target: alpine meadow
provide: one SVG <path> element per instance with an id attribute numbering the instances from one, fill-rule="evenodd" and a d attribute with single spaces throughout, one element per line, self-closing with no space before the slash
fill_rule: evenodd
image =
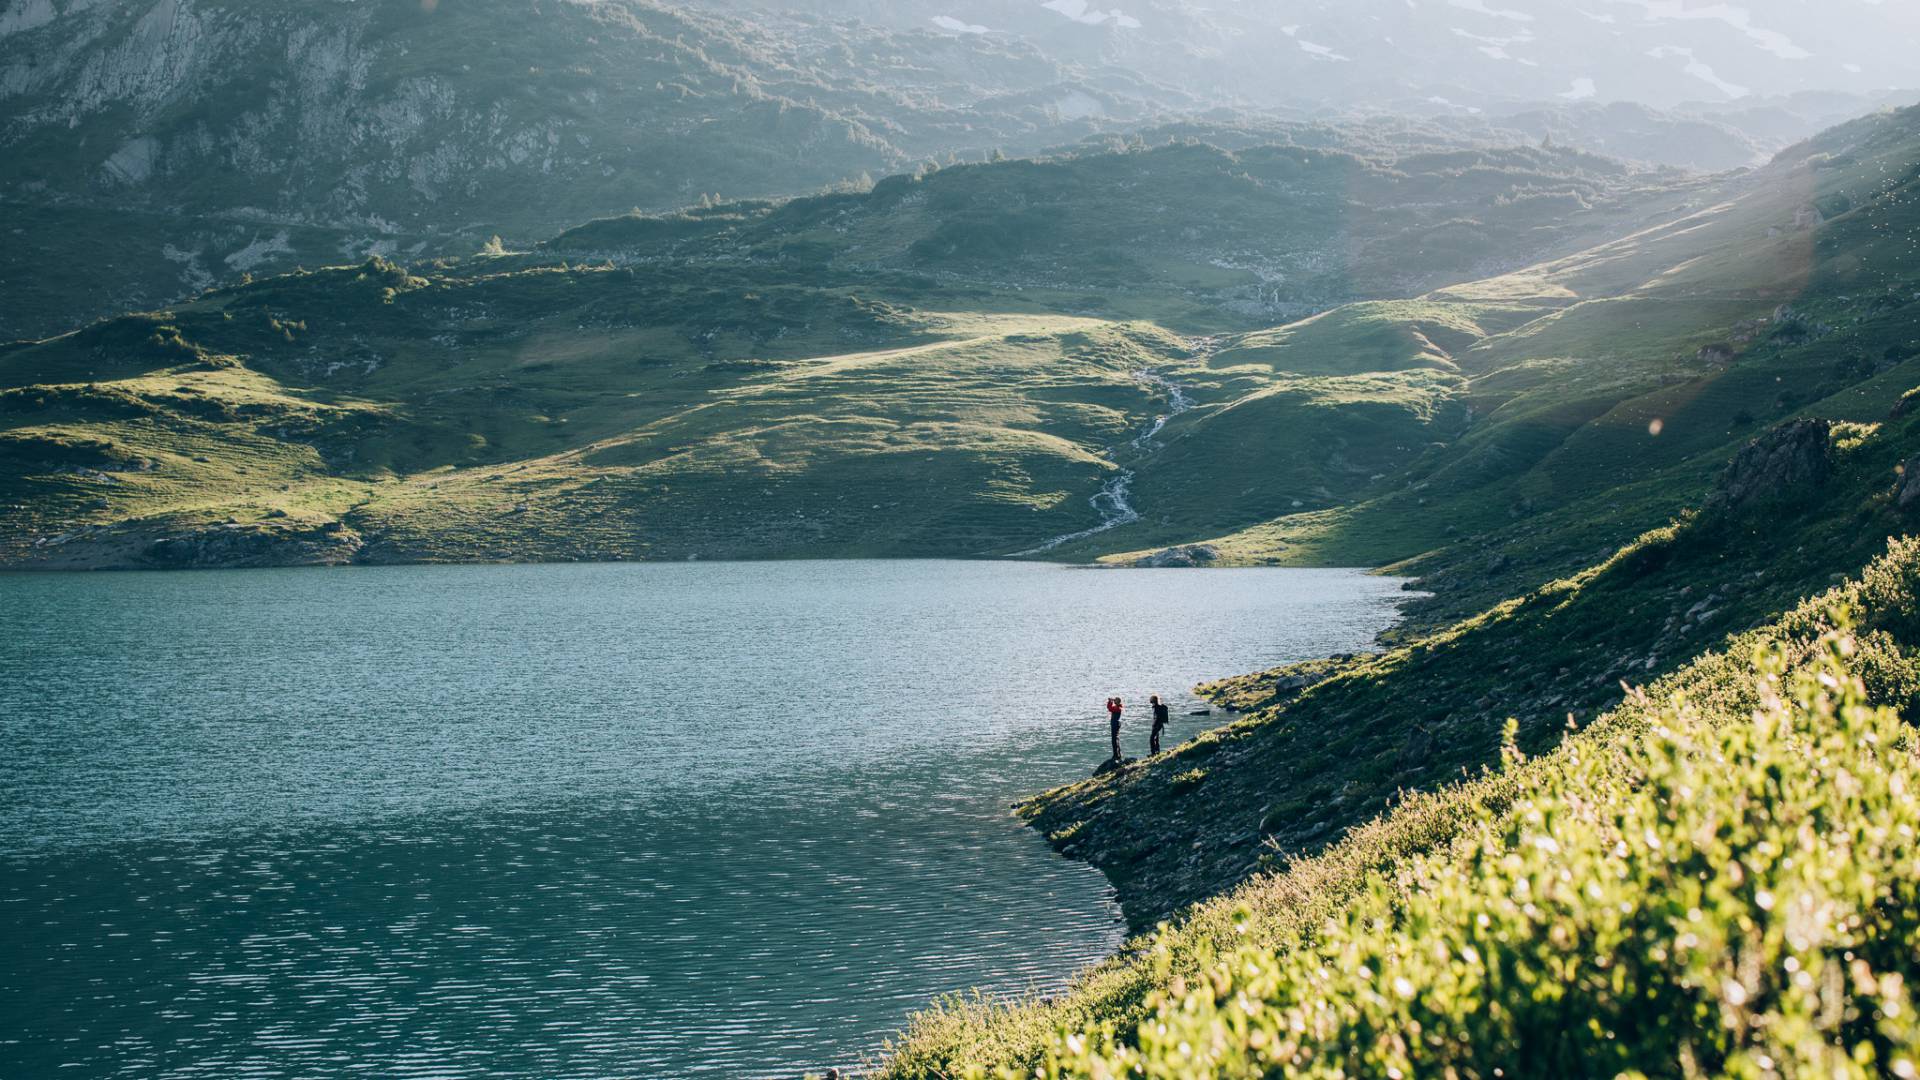
<path id="1" fill-rule="evenodd" d="M 1273 0 L 1269 3 L 854 0 L 0 0 L 0 632 L 0 865 L 0 1076 L 868 1077 L 877 1080 L 1920 1076 L 1920 78 L 1920 9 L 1899 0 Z"/>

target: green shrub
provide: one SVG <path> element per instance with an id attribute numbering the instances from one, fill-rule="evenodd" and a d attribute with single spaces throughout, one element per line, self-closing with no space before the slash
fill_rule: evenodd
<path id="1" fill-rule="evenodd" d="M 1122 1039 L 1110 1022 L 1063 1030 L 1040 1074 L 1048 1077 L 1491 1076 L 1914 1076 L 1920 1037 L 1907 980 L 1920 962 L 1920 810 L 1913 733 L 1891 709 L 1869 707 L 1855 638 L 1835 631 L 1794 666 L 1781 645 L 1758 650 L 1746 668 L 1750 691 L 1629 704 L 1638 722 L 1614 724 L 1531 762 L 1509 747 L 1507 772 L 1519 785 L 1511 804 L 1478 804 L 1460 837 L 1430 853 L 1383 865 L 1312 943 L 1295 949 L 1202 946 L 1199 968 L 1181 974 L 1164 942 L 1158 948 L 1166 989 L 1148 997 L 1149 1018 Z M 1240 928 L 1253 933 L 1257 916 L 1242 908 Z"/>

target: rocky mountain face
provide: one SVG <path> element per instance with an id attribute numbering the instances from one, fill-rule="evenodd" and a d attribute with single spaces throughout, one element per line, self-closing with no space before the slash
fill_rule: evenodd
<path id="1" fill-rule="evenodd" d="M 1665 0 L 1295 0 L 1286 4 L 1222 3 L 1187 0 L 786 0 L 786 5 L 900 26 L 938 26 L 958 35 L 1020 37 L 1060 57 L 1118 65 L 1213 95 L 1267 105 L 1403 108 L 1427 103 L 1482 110 L 1518 101 L 1632 100 L 1664 108 L 1697 101 L 1720 102 L 1821 90 L 1861 94 L 1911 83 L 1909 55 L 1920 21 L 1914 5 L 1857 0 L 1815 4 L 1792 0 L 1704 4 Z M 755 0 L 699 0 L 733 10 L 761 7 Z"/>
<path id="2" fill-rule="evenodd" d="M 1120 73 L 1091 78 L 1019 41 L 840 24 L 800 16 L 745 19 L 629 0 L 595 3 L 512 0 L 379 4 L 332 1 L 291 6 L 252 0 L 151 0 L 139 3 L 16 0 L 0 12 L 0 198 L 9 206 L 10 244 L 0 263 L 0 337 L 40 335 L 113 311 L 156 303 L 239 275 L 383 254 L 421 257 L 474 250 L 496 233 L 510 241 L 538 239 L 574 222 L 629 207 L 678 207 L 710 197 L 801 193 L 899 170 L 925 157 L 1042 148 L 1150 114 L 1182 97 Z"/>
<path id="3" fill-rule="evenodd" d="M 1672 13 L 1659 3 L 1604 0 L 1597 12 L 1541 0 L 1435 2 L 1202 7 L 1178 0 L 1105 10 L 1077 0 L 857 1 L 486 0 L 275 4 L 260 0 L 9 0 L 0 6 L 0 204 L 8 208 L 8 243 L 0 256 L 0 339 L 45 336 L 118 311 L 153 307 L 246 276 L 382 256 L 416 260 L 474 252 L 498 234 L 510 249 L 593 217 L 748 197 L 800 195 L 937 162 L 1039 152 L 1099 136 L 1200 120 L 1208 138 L 1248 130 L 1251 141 L 1287 141 L 1275 126 L 1392 113 L 1444 125 L 1456 141 L 1554 143 L 1630 160 L 1714 171 L 1746 165 L 1876 102 L 1864 89 L 1897 81 L 1880 59 L 1911 21 L 1899 5 L 1881 5 L 1848 22 L 1864 45 L 1785 4 L 1725 18 Z M 1659 104 L 1710 98 L 1677 111 L 1616 102 L 1625 93 Z"/>

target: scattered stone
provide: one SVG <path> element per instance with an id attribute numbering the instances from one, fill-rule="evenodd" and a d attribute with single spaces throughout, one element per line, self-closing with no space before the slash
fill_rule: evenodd
<path id="1" fill-rule="evenodd" d="M 1197 709 L 1189 710 L 1187 716 L 1208 716 L 1212 714 L 1211 708 L 1199 708 Z"/>
<path id="2" fill-rule="evenodd" d="M 1696 358 L 1702 362 L 1719 366 L 1726 366 L 1732 364 L 1737 356 L 1736 348 L 1729 342 L 1718 342 L 1703 346 L 1696 352 Z"/>

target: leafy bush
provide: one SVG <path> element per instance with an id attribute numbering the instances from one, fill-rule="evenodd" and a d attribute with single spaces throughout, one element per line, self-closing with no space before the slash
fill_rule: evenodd
<path id="1" fill-rule="evenodd" d="M 1746 669 L 1750 690 L 1630 703 L 1636 722 L 1617 721 L 1532 762 L 1509 748 L 1507 774 L 1518 786 L 1511 801 L 1463 803 L 1472 816 L 1454 842 L 1374 871 L 1359 894 L 1307 945 L 1293 949 L 1200 946 L 1200 964 L 1179 973 L 1164 938 L 1155 948 L 1166 989 L 1148 997 L 1149 1018 L 1122 1039 L 1111 1022 L 1062 1031 L 1039 1075 L 1108 1077 L 1733 1075 L 1738 1076 L 1914 1076 L 1920 1037 L 1907 978 L 1920 960 L 1920 815 L 1913 733 L 1891 709 L 1871 707 L 1857 669 L 1882 663 L 1884 648 L 1832 631 L 1798 662 L 1779 644 L 1757 649 Z M 1237 930 L 1257 934 L 1256 916 L 1241 908 Z"/>

